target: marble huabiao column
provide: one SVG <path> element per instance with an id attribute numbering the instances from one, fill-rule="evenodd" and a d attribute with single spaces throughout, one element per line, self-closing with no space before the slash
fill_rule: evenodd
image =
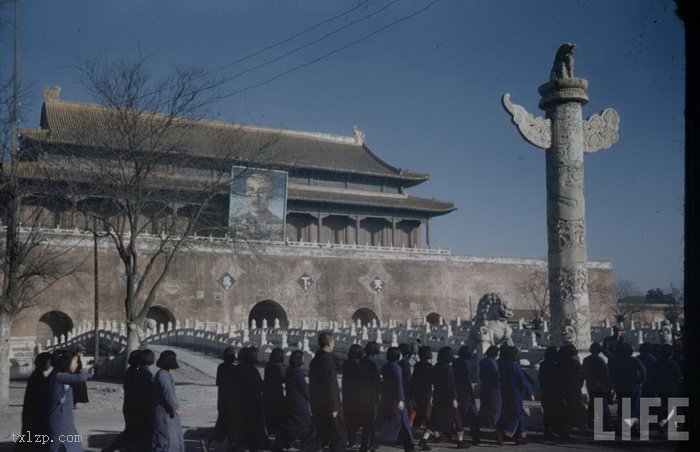
<path id="1" fill-rule="evenodd" d="M 503 96 L 503 104 L 521 134 L 529 143 L 546 150 L 547 232 L 548 242 L 548 276 L 550 296 L 550 312 L 552 323 L 552 337 L 554 344 L 574 343 L 579 350 L 587 350 L 590 344 L 590 320 L 587 259 L 585 235 L 585 207 L 583 187 L 583 154 L 608 148 L 618 140 L 620 118 L 616 111 L 608 109 L 586 120 L 582 120 L 582 107 L 589 101 L 586 92 L 588 83 L 585 79 L 574 77 L 573 70 L 574 65 L 573 54 L 576 45 L 566 43 L 559 47 L 549 81 L 538 88 L 541 98 L 539 106 L 546 113 L 545 118 L 535 117 L 522 107 L 511 102 L 509 93 Z"/>

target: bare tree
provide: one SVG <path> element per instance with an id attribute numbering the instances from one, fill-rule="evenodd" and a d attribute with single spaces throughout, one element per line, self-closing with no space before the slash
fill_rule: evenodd
<path id="1" fill-rule="evenodd" d="M 53 216 L 48 214 L 44 200 L 53 195 L 47 185 L 42 190 L 41 195 L 37 197 L 37 186 L 23 177 L 23 167 L 15 148 L 16 125 L 18 114 L 15 110 L 18 101 L 12 97 L 23 93 L 12 93 L 8 82 L 0 87 L 0 144 L 4 158 L 0 175 L 0 192 L 2 211 L 2 230 L 5 239 L 0 242 L 2 289 L 0 296 L 0 370 L 0 411 L 5 411 L 9 398 L 11 331 L 13 323 L 21 311 L 36 304 L 43 293 L 64 277 L 75 274 L 81 268 L 87 256 L 81 260 L 69 256 L 76 246 L 77 242 L 59 244 L 51 243 L 49 226 L 53 226 Z"/>
<path id="2" fill-rule="evenodd" d="M 674 323 L 682 319 L 684 315 L 684 308 L 683 292 L 672 285 L 669 293 L 666 297 L 666 305 L 663 309 L 664 315 L 669 322 Z"/>
<path id="3" fill-rule="evenodd" d="M 549 311 L 550 297 L 548 279 L 548 272 L 546 267 L 539 268 L 533 272 L 529 278 L 523 282 L 518 291 L 526 295 L 525 299 L 527 304 L 539 319 L 549 319 Z"/>
<path id="4" fill-rule="evenodd" d="M 178 69 L 168 80 L 154 81 L 148 75 L 144 57 L 132 62 L 104 63 L 98 60 L 81 62 L 79 67 L 85 76 L 87 88 L 99 105 L 92 107 L 89 122 L 80 125 L 84 135 L 76 137 L 77 144 L 60 152 L 69 154 L 65 164 L 58 159 L 49 164 L 53 171 L 59 166 L 66 179 L 79 180 L 80 184 L 70 184 L 74 199 L 80 200 L 75 207 L 83 214 L 85 227 L 103 236 L 113 244 L 122 264 L 124 287 L 123 297 L 127 330 L 127 355 L 140 345 L 144 322 L 174 261 L 195 233 L 224 235 L 227 225 L 226 210 L 231 182 L 231 168 L 233 164 L 264 165 L 267 157 L 265 151 L 274 140 L 249 137 L 244 130 L 232 131 L 232 126 L 203 128 L 202 116 L 216 98 L 211 89 L 216 86 L 196 71 Z M 193 151 L 198 139 L 205 140 L 208 148 L 206 157 Z"/>
<path id="5" fill-rule="evenodd" d="M 604 309 L 603 314 L 614 322 L 633 319 L 634 315 L 644 310 L 643 303 L 634 302 L 634 298 L 640 296 L 641 292 L 634 282 L 624 279 L 620 279 L 613 285 L 606 280 L 601 279 L 588 286 L 591 294 L 597 293 L 602 301 Z"/>

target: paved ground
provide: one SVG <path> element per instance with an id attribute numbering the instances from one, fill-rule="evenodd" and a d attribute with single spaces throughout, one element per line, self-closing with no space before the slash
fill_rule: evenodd
<path id="1" fill-rule="evenodd" d="M 173 372 L 177 394 L 184 412 L 182 419 L 185 435 L 187 452 L 202 450 L 200 443 L 208 434 L 216 419 L 216 389 L 214 378 L 218 361 L 204 355 L 183 350 L 177 350 L 181 368 Z M 119 381 L 88 381 L 90 404 L 79 405 L 75 413 L 76 426 L 83 437 L 83 444 L 87 451 L 98 451 L 108 445 L 123 428 L 123 419 L 121 411 L 123 392 Z M 652 441 L 646 442 L 634 441 L 630 442 L 604 443 L 581 437 L 565 442 L 545 441 L 537 428 L 541 423 L 539 404 L 528 402 L 527 409 L 530 413 L 529 424 L 531 431 L 528 444 L 517 446 L 506 443 L 505 448 L 522 451 L 561 450 L 625 450 L 644 451 L 673 450 L 677 444 L 666 442 L 663 437 L 652 436 Z M 21 407 L 25 382 L 13 381 L 10 388 L 11 396 L 11 413 L 0 418 L 0 452 L 13 450 L 14 446 L 10 435 L 21 430 Z M 494 450 L 499 447 L 492 439 L 492 435 L 486 431 L 484 443 L 469 450 Z M 432 445 L 435 452 L 454 448 L 454 444 L 439 443 Z M 390 446 L 382 446 L 383 451 L 401 450 Z M 215 446 L 209 450 L 224 451 L 224 446 Z M 153 346 L 154 352 L 166 348 Z"/>

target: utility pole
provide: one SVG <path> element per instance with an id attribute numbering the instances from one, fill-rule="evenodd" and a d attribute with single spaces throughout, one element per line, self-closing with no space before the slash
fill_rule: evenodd
<path id="1" fill-rule="evenodd" d="M 94 377 L 98 377 L 98 369 L 99 365 L 98 363 L 100 354 L 99 329 L 99 283 L 98 252 L 98 242 L 97 223 L 96 219 L 93 219 L 93 234 L 94 256 L 94 326 L 94 362 L 93 373 Z"/>
<path id="2" fill-rule="evenodd" d="M 18 66 L 19 64 L 19 0 L 15 0 L 14 17 L 14 32 L 13 77 L 13 94 L 11 120 L 12 118 L 12 127 L 11 154 L 13 158 L 17 151 L 18 100 L 19 92 Z"/>

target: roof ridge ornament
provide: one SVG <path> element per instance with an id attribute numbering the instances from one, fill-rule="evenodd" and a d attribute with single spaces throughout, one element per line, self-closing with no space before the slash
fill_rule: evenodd
<path id="1" fill-rule="evenodd" d="M 360 130 L 357 126 L 353 126 L 352 131 L 353 131 L 353 135 L 354 143 L 360 145 L 364 144 L 365 140 L 365 133 Z"/>
<path id="2" fill-rule="evenodd" d="M 61 86 L 56 85 L 52 87 L 45 86 L 43 95 L 43 99 L 45 103 L 58 100 L 60 96 Z"/>

